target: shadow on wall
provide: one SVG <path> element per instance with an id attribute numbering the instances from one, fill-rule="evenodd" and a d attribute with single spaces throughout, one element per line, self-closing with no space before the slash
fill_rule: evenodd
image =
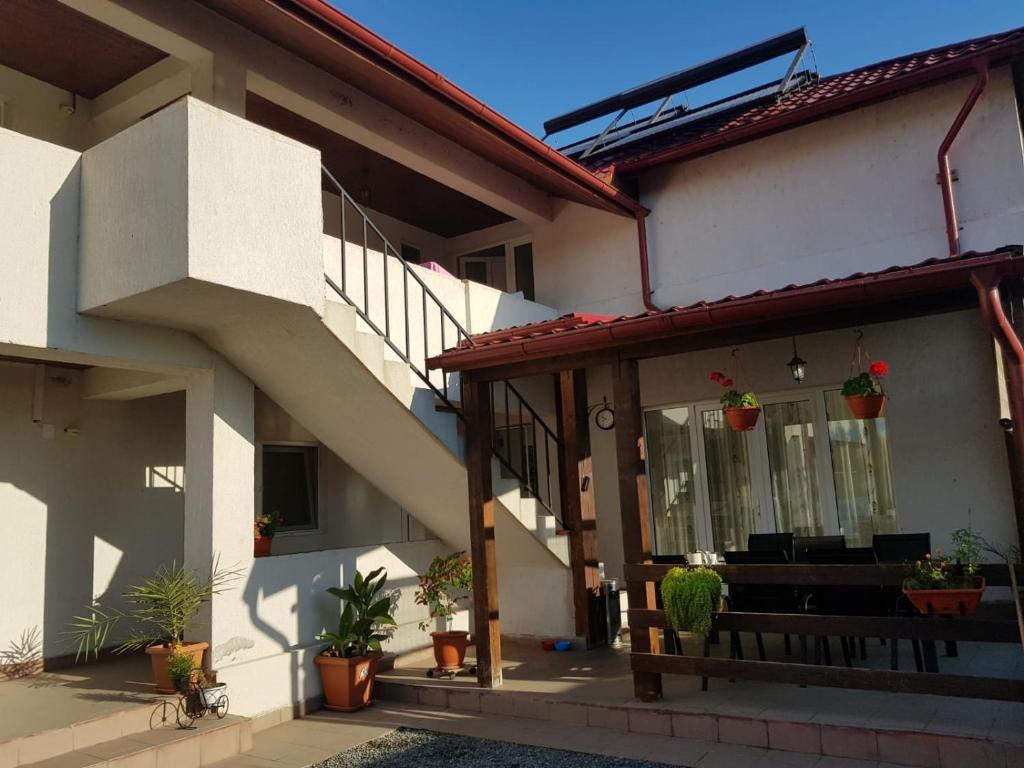
<path id="1" fill-rule="evenodd" d="M 342 587 L 351 582 L 357 569 L 365 575 L 383 565 L 388 571 L 387 591 L 397 609 L 398 624 L 385 651 L 402 652 L 428 645 L 429 637 L 416 626 L 427 616 L 426 608 L 415 605 L 413 596 L 418 582 L 415 574 L 424 572 L 431 559 L 445 548 L 438 541 L 426 541 L 383 546 L 353 548 L 256 558 L 243 592 L 253 628 L 271 642 L 274 652 L 289 653 L 290 702 L 300 703 L 320 694 L 319 678 L 313 670 L 312 659 L 325 645 L 315 638 L 324 629 L 335 630 L 343 603 L 325 590 L 331 587 Z M 226 651 L 212 661 L 222 667 L 233 660 Z"/>
<path id="2" fill-rule="evenodd" d="M 182 559 L 184 497 L 180 485 L 180 469 L 184 462 L 184 399 L 183 392 L 126 402 L 81 400 L 81 371 L 47 366 L 42 390 L 42 422 L 32 422 L 35 365 L 11 362 L 0 364 L 0 496 L 12 539 L 21 548 L 6 557 L 4 580 L 13 591 L 4 602 L 8 616 L 0 620 L 0 645 L 19 644 L 18 635 L 28 627 L 37 626 L 39 653 L 47 659 L 75 652 L 62 635 L 71 619 L 97 596 L 107 606 L 118 606 L 123 588 L 146 577 L 158 564 Z"/>

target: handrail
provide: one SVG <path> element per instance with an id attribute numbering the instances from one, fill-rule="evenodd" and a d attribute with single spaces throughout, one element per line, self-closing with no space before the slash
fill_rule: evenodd
<path id="1" fill-rule="evenodd" d="M 440 382 L 434 381 L 425 361 L 431 356 L 429 319 L 436 314 L 440 335 L 440 352 L 447 348 L 446 325 L 452 328 L 455 347 L 463 343 L 476 346 L 471 335 L 410 265 L 401 257 L 400 253 L 326 167 L 321 166 L 323 174 L 340 198 L 341 259 L 340 270 L 340 285 L 325 271 L 325 282 L 336 294 L 355 309 L 358 315 L 461 421 L 464 413 L 450 400 L 451 373 L 439 370 Z M 557 436 L 510 381 L 491 382 L 492 422 L 491 439 L 492 451 L 503 467 L 513 474 L 523 487 L 561 525 L 552 493 L 553 456 L 557 465 L 559 441 Z M 348 271 L 346 205 L 355 211 L 362 234 L 362 300 L 349 288 Z M 381 242 L 383 289 L 383 310 L 375 313 L 370 306 L 370 265 L 368 240 L 371 231 Z M 391 255 L 401 268 L 402 314 L 398 327 L 403 329 L 400 339 L 392 323 L 389 264 Z M 414 354 L 411 333 L 410 315 L 417 288 L 420 294 L 419 299 L 422 329 L 423 361 Z M 494 405 L 498 394 L 503 395 L 505 404 L 505 423 L 499 426 Z M 518 433 L 519 456 L 512 456 L 513 433 Z M 498 429 L 506 430 L 504 446 L 499 443 Z M 511 421 L 510 406 L 514 406 L 518 419 L 514 425 Z M 541 450 L 543 450 L 543 486 L 541 482 Z M 383 329 L 377 320 L 383 312 Z M 410 296 L 410 277 L 414 289 Z"/>

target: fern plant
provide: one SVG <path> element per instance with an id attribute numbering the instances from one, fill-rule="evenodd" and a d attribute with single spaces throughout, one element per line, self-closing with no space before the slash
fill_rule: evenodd
<path id="1" fill-rule="evenodd" d="M 670 623 L 677 630 L 690 632 L 700 635 L 706 635 L 712 629 L 712 613 L 717 610 L 721 600 L 722 579 L 716 572 L 707 568 L 686 569 L 677 567 L 670 570 L 661 583 L 661 593 L 665 610 Z"/>

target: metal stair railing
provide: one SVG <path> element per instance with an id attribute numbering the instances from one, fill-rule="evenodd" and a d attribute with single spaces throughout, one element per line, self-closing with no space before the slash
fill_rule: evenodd
<path id="1" fill-rule="evenodd" d="M 452 346 L 475 343 L 470 334 L 435 293 L 407 262 L 327 168 L 322 166 L 323 176 L 339 198 L 341 244 L 338 280 L 325 271 L 325 282 L 338 296 L 355 309 L 358 316 L 433 392 L 442 403 L 463 421 L 464 415 L 451 399 L 452 374 L 427 369 L 426 360 Z M 491 447 L 504 475 L 508 473 L 561 525 L 552 483 L 557 483 L 558 437 L 516 388 L 509 381 L 495 381 L 490 386 L 492 420 Z M 348 253 L 349 244 L 358 249 L 354 264 Z M 348 239 L 354 227 L 360 239 L 352 244 Z M 377 250 L 371 246 L 370 237 L 379 241 Z"/>

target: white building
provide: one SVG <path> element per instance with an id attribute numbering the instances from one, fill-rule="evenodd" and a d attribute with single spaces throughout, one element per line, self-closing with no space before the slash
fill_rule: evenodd
<path id="1" fill-rule="evenodd" d="M 0 494 L 9 545 L 1 581 L 0 647 L 36 630 L 46 662 L 58 666 L 70 653 L 60 635 L 72 615 L 95 598 L 109 601 L 162 563 L 237 565 L 244 575 L 237 589 L 216 597 L 206 618 L 211 664 L 230 685 L 243 715 L 290 707 L 318 696 L 315 634 L 336 619 L 338 603 L 323 591 L 382 564 L 401 593 L 392 653 L 426 646 L 411 589 L 433 556 L 471 547 L 459 377 L 428 369 L 427 361 L 475 334 L 557 318 L 567 312 L 613 315 L 643 312 L 637 223 L 645 214 L 653 304 L 669 307 L 920 262 L 949 255 L 935 154 L 985 62 L 988 82 L 950 151 L 962 250 L 987 251 L 1024 240 L 1024 180 L 1018 67 L 1024 33 L 1014 32 L 851 75 L 844 99 L 828 103 L 831 78 L 808 82 L 779 102 L 778 115 L 709 129 L 706 135 L 592 154 L 585 167 L 551 149 L 322 1 L 232 3 L 225 0 L 23 0 L 6 7 L 0 44 L 0 392 Z M 766 405 L 761 426 L 726 446 L 711 436 L 721 419 L 709 371 L 731 367 L 731 341 L 642 363 L 656 553 L 742 548 L 749 532 L 842 533 L 859 541 L 873 532 L 929 530 L 936 546 L 968 522 L 995 542 L 1020 540 L 1001 416 L 1017 394 L 1000 389 L 999 357 L 967 284 L 942 310 L 879 323 L 869 313 L 841 327 L 742 343 L 743 371 Z M 494 386 L 496 536 L 502 631 L 515 636 L 585 635 L 573 574 L 588 569 L 559 530 L 563 509 L 554 387 L 545 373 Z M 853 445 L 842 445 L 832 394 L 846 377 L 858 327 L 872 355 L 891 362 L 889 412 Z M 622 576 L 623 553 L 613 431 L 592 430 L 598 556 L 611 576 Z M 252 524 L 270 502 L 286 515 L 271 557 L 253 559 Z M 607 368 L 593 368 L 585 406 L 614 400 Z M 787 370 L 794 335 L 808 378 L 797 386 Z"/>

